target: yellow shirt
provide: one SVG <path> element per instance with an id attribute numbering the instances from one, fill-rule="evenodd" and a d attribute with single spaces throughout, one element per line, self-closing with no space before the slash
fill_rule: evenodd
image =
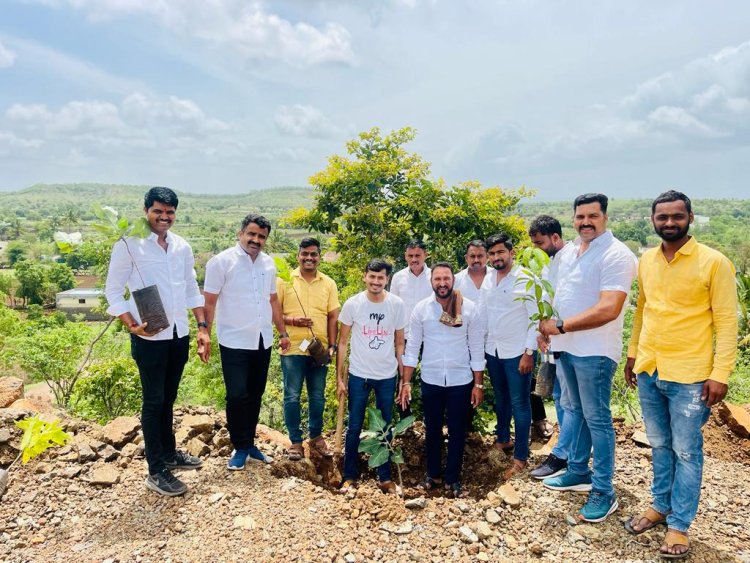
<path id="1" fill-rule="evenodd" d="M 683 383 L 694 383 L 709 379 L 726 383 L 734 367 L 737 347 L 737 300 L 734 265 L 720 252 L 698 243 L 692 236 L 687 243 L 677 252 L 671 262 L 667 262 L 660 246 L 645 252 L 639 263 L 639 297 L 627 357 L 635 357 L 634 373 L 658 371 L 661 380 Z"/>
<path id="2" fill-rule="evenodd" d="M 310 317 L 313 321 L 312 331 L 324 346 L 328 346 L 327 318 L 328 313 L 340 308 L 337 286 L 330 277 L 318 271 L 315 278 L 310 282 L 301 277 L 299 267 L 291 272 L 291 284 L 277 277 L 277 294 L 284 316 L 299 317 Z M 291 347 L 287 355 L 309 355 L 298 348 L 304 339 L 311 340 L 310 329 L 303 327 L 286 326 L 291 342 Z"/>

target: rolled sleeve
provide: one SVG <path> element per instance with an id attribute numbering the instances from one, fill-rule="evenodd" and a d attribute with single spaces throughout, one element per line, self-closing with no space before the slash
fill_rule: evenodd
<path id="1" fill-rule="evenodd" d="M 130 304 L 124 297 L 125 289 L 128 281 L 132 273 L 133 265 L 124 242 L 119 240 L 113 247 L 105 287 L 105 294 L 108 304 L 107 313 L 113 316 L 118 316 L 130 311 Z"/>
<path id="2" fill-rule="evenodd" d="M 403 358 L 403 366 L 416 368 L 419 360 L 419 351 L 422 344 L 423 336 L 423 325 L 420 313 L 420 308 L 416 307 L 412 313 L 408 328 L 409 330 L 409 336 Z"/>

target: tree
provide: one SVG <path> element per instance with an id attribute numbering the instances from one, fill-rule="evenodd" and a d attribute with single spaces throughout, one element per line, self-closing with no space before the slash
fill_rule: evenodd
<path id="1" fill-rule="evenodd" d="M 8 244 L 6 252 L 9 260 L 9 265 L 12 267 L 18 262 L 25 258 L 28 250 L 28 244 L 21 241 L 13 241 Z"/>
<path id="2" fill-rule="evenodd" d="M 433 260 L 449 260 L 455 263 L 459 262 L 468 241 L 502 231 L 506 232 L 516 241 L 526 240 L 525 225 L 519 216 L 509 215 L 521 198 L 532 194 L 524 189 L 508 190 L 497 188 L 483 189 L 478 182 L 468 182 L 446 189 L 442 180 L 433 181 L 429 178 L 430 166 L 417 154 L 407 152 L 403 146 L 415 138 L 416 130 L 406 127 L 383 136 L 377 127 L 359 134 L 358 138 L 346 143 L 348 157 L 336 155 L 330 157 L 327 168 L 309 178 L 316 191 L 314 206 L 310 210 L 298 209 L 289 216 L 290 222 L 307 229 L 333 235 L 332 245 L 346 265 L 360 269 L 372 257 L 388 257 L 403 265 L 404 246 L 411 238 L 422 238 L 426 243 Z"/>

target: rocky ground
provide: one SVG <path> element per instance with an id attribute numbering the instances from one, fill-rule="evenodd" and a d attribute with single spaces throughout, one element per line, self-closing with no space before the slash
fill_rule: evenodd
<path id="1" fill-rule="evenodd" d="M 283 460 L 284 436 L 270 429 L 259 429 L 259 446 L 278 460 L 271 465 L 253 463 L 243 472 L 228 472 L 225 467 L 229 446 L 223 416 L 208 409 L 192 408 L 176 414 L 177 437 L 185 447 L 205 457 L 203 469 L 183 472 L 179 475 L 191 488 L 184 497 L 165 498 L 148 491 L 143 483 L 146 472 L 137 419 L 123 418 L 105 427 L 74 420 L 64 420 L 67 430 L 75 435 L 72 442 L 13 471 L 7 492 L 0 501 L 0 561 L 357 561 L 656 561 L 664 529 L 657 529 L 636 537 L 626 534 L 621 523 L 629 515 L 646 507 L 649 499 L 650 450 L 634 442 L 634 429 L 618 422 L 617 467 L 615 482 L 621 509 L 603 524 L 572 525 L 574 516 L 586 495 L 550 492 L 524 475 L 502 484 L 499 476 L 510 460 L 489 452 L 489 441 L 472 434 L 467 450 L 464 482 L 471 496 L 456 500 L 437 494 L 424 495 L 414 486 L 424 471 L 420 455 L 422 428 L 418 425 L 405 435 L 405 500 L 379 493 L 370 474 L 355 494 L 340 495 L 327 485 L 338 476 L 332 464 L 316 459 L 296 463 Z M 750 561 L 750 530 L 748 526 L 750 502 L 750 440 L 736 436 L 716 413 L 706 429 L 707 454 L 700 511 L 690 533 L 694 545 L 690 561 Z M 0 465 L 7 466 L 19 437 L 12 422 L 26 413 L 20 406 L 0 410 Z M 535 461 L 549 452 L 550 444 L 534 444 Z"/>

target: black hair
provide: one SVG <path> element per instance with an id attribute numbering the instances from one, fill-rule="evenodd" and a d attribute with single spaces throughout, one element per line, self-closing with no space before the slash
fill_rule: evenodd
<path id="1" fill-rule="evenodd" d="M 588 204 L 598 202 L 600 205 L 602 213 L 607 213 L 608 203 L 608 198 L 606 195 L 599 193 L 588 193 L 579 196 L 574 200 L 573 209 L 575 211 L 579 205 Z"/>
<path id="2" fill-rule="evenodd" d="M 434 264 L 433 264 L 431 272 L 431 278 L 437 268 L 446 268 L 450 270 L 452 277 L 454 274 L 454 272 L 452 264 L 446 261 L 441 261 Z"/>
<path id="3" fill-rule="evenodd" d="M 466 253 L 468 254 L 470 248 L 473 247 L 482 248 L 486 250 L 485 242 L 481 240 L 477 239 L 474 239 L 469 242 L 466 247 Z"/>
<path id="4" fill-rule="evenodd" d="M 378 273 L 385 270 L 386 276 L 390 276 L 393 268 L 392 264 L 382 259 L 376 258 L 370 260 L 365 267 L 365 273 L 369 272 L 373 272 Z"/>
<path id="5" fill-rule="evenodd" d="M 299 243 L 298 250 L 312 246 L 316 246 L 320 253 L 321 247 L 319 240 L 313 237 L 304 237 Z"/>
<path id="6" fill-rule="evenodd" d="M 657 204 L 678 201 L 683 201 L 688 213 L 692 213 L 692 207 L 690 198 L 683 193 L 675 190 L 669 190 L 659 195 L 652 203 L 652 216 L 655 212 Z"/>
<path id="7" fill-rule="evenodd" d="M 419 248 L 426 252 L 427 251 L 427 247 L 425 243 L 421 240 L 419 239 L 412 239 L 407 243 L 406 247 L 407 251 L 409 249 Z"/>
<path id="8" fill-rule="evenodd" d="M 509 251 L 513 249 L 513 243 L 511 239 L 507 234 L 503 233 L 499 233 L 489 236 L 485 242 L 485 246 L 488 251 L 494 246 L 498 244 L 503 244 Z"/>
<path id="9" fill-rule="evenodd" d="M 153 206 L 154 202 L 158 202 L 168 206 L 172 206 L 176 209 L 178 206 L 178 195 L 172 190 L 170 188 L 157 186 L 149 189 L 144 196 L 144 208 L 148 210 Z"/>
<path id="10" fill-rule="evenodd" d="M 549 236 L 556 234 L 562 238 L 562 228 L 558 219 L 548 215 L 540 215 L 531 222 L 529 229 L 529 236 L 533 236 L 537 234 L 540 234 L 544 236 Z"/>
<path id="11" fill-rule="evenodd" d="M 271 229 L 271 224 L 268 219 L 263 216 L 258 214 L 250 213 L 242 220 L 240 228 L 241 231 L 244 231 L 251 222 L 255 224 L 262 229 L 267 229 L 270 235 Z"/>

